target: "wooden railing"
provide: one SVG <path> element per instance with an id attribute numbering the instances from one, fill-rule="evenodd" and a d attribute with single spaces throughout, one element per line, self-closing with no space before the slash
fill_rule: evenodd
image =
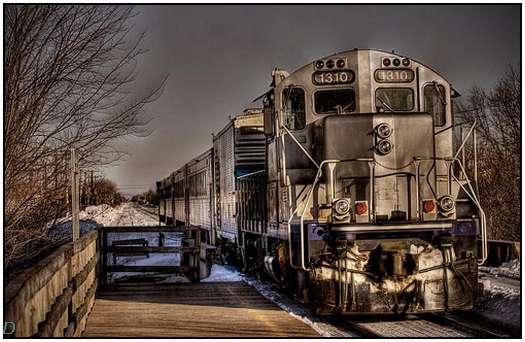
<path id="1" fill-rule="evenodd" d="M 201 231 L 199 227 L 148 226 L 147 226 L 108 226 L 100 228 L 101 236 L 101 285 L 107 285 L 110 281 L 110 274 L 116 272 L 154 272 L 180 274 L 186 275 L 191 281 L 199 281 L 203 272 L 200 271 L 201 263 L 199 256 L 201 252 Z M 118 240 L 118 234 L 141 233 L 173 233 L 176 232 L 184 232 L 187 236 L 181 241 L 189 245 L 183 246 L 154 246 L 143 244 L 132 243 L 132 240 L 128 245 L 119 242 L 125 242 L 129 240 Z M 181 265 L 157 265 L 153 266 L 133 265 L 120 265 L 116 264 L 116 258 L 112 258 L 114 263 L 109 264 L 110 256 L 119 255 L 148 255 L 152 253 L 176 253 L 181 255 Z M 110 233 L 115 236 L 114 240 L 110 244 L 109 237 Z"/>
<path id="2" fill-rule="evenodd" d="M 75 244 L 71 242 L 64 245 L 32 267 L 13 276 L 12 280 L 4 288 L 4 333 L 10 333 L 17 337 L 47 337 L 80 336 L 85 328 L 87 318 L 94 304 L 98 280 L 98 231 L 94 230 L 81 237 Z"/>

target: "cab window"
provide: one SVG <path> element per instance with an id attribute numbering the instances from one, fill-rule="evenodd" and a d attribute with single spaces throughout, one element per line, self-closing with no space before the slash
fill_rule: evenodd
<path id="1" fill-rule="evenodd" d="M 409 111 L 413 110 L 414 106 L 414 96 L 413 92 L 411 88 L 378 88 L 376 91 L 376 106 L 378 110 L 386 112 L 399 111 Z"/>
<path id="2" fill-rule="evenodd" d="M 350 112 L 355 111 L 356 107 L 355 96 L 354 90 L 350 89 L 338 89 L 336 90 L 326 90 L 318 91 L 314 94 L 315 112 L 319 114 L 333 114 L 331 113 L 341 114 Z"/>
<path id="3" fill-rule="evenodd" d="M 288 129 L 293 130 L 300 130 L 304 128 L 306 123 L 305 97 L 305 93 L 303 89 L 299 88 L 288 88 L 283 90 L 282 96 L 283 106 L 283 118 L 284 124 Z"/>
<path id="4" fill-rule="evenodd" d="M 445 125 L 446 121 L 446 103 L 445 90 L 442 85 L 433 84 L 429 84 L 424 87 L 424 107 L 426 112 L 434 116 L 434 126 L 441 126 Z"/>

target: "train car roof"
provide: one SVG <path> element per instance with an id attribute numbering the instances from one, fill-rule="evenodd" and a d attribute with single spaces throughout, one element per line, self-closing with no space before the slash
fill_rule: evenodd
<path id="1" fill-rule="evenodd" d="M 217 139 L 228 130 L 231 126 L 235 124 L 237 120 L 248 119 L 258 117 L 263 115 L 262 110 L 261 108 L 247 108 L 241 113 L 237 114 L 233 116 L 229 116 L 229 121 L 228 122 L 221 130 L 216 133 L 212 134 L 213 136 L 213 142 Z"/>
<path id="2" fill-rule="evenodd" d="M 422 62 L 418 60 L 405 55 L 401 55 L 394 50 L 390 51 L 381 49 L 371 48 L 355 48 L 352 49 L 336 52 L 329 55 L 323 56 L 309 62 L 296 69 L 288 75 L 288 77 L 308 66 L 312 63 L 319 59 L 323 59 L 338 55 L 352 52 L 357 51 L 368 51 L 379 52 L 388 54 L 396 56 L 401 58 L 405 57 L 427 68 L 436 74 L 440 77 L 447 81 L 447 83 L 451 84 L 449 81 L 433 68 Z M 269 89 L 259 96 L 252 101 L 252 103 L 256 102 L 261 99 L 273 90 Z M 452 94 L 453 98 L 461 96 L 459 92 L 451 86 Z M 273 78 L 269 88 L 274 88 L 275 86 Z"/>
<path id="3" fill-rule="evenodd" d="M 438 75 L 444 79 L 449 83 L 447 79 L 433 68 L 422 62 L 409 56 L 400 54 L 394 50 L 389 51 L 387 50 L 380 49 L 374 48 L 353 48 L 355 49 L 346 50 L 334 53 L 322 58 L 325 58 L 340 54 L 347 53 L 354 51 L 369 51 L 380 52 L 390 54 L 399 57 L 404 58 L 402 57 L 408 58 L 413 61 L 431 70 Z"/>

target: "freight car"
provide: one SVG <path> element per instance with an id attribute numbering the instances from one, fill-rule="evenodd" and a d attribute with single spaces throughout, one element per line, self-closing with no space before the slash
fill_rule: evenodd
<path id="1" fill-rule="evenodd" d="M 379 50 L 354 49 L 316 60 L 291 73 L 276 68 L 272 73 L 271 89 L 257 99 L 262 102 L 262 110 L 247 112 L 234 118 L 213 140 L 213 148 L 159 183 L 163 220 L 168 223 L 199 224 L 207 231 L 203 239 L 208 243 L 217 245 L 230 260 L 238 259 L 246 271 L 264 273 L 314 307 L 320 313 L 334 314 L 371 313 L 406 313 L 463 309 L 472 308 L 477 290 L 477 266 L 486 260 L 486 222 L 477 194 L 476 141 L 475 122 L 470 125 L 455 123 L 452 111 L 453 98 L 459 96 L 449 82 L 428 66 L 405 56 Z M 473 146 L 472 170 L 466 171 L 465 146 Z M 190 165 L 200 164 L 204 176 L 191 180 Z M 477 240 L 482 239 L 481 256 L 477 252 Z M 202 195 L 200 204 L 192 200 L 196 194 Z M 453 139 L 458 130 L 462 132 L 460 139 Z"/>

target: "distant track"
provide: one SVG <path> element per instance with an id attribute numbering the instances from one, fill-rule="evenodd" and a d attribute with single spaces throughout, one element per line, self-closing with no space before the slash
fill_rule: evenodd
<path id="1" fill-rule="evenodd" d="M 151 217 L 153 217 L 158 220 L 158 209 L 156 208 L 146 208 L 140 205 L 135 204 L 134 203 L 133 208 L 136 209 L 141 212 L 150 216 Z"/>

